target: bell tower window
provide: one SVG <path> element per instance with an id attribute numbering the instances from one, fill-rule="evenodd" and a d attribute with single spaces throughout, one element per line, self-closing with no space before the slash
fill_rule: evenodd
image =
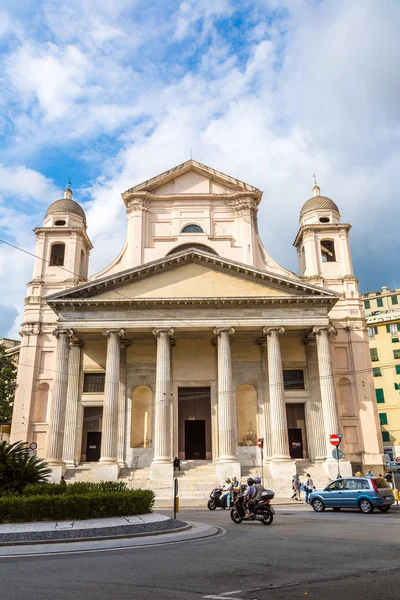
<path id="1" fill-rule="evenodd" d="M 198 225 L 194 224 L 191 224 L 187 225 L 183 228 L 181 233 L 204 233 L 204 230 Z"/>
<path id="2" fill-rule="evenodd" d="M 321 248 L 321 252 L 322 262 L 336 262 L 335 249 L 334 241 L 330 240 L 321 240 L 320 244 Z"/>
<path id="3" fill-rule="evenodd" d="M 50 266 L 63 266 L 64 264 L 65 248 L 65 244 L 63 243 L 56 243 L 51 246 Z"/>

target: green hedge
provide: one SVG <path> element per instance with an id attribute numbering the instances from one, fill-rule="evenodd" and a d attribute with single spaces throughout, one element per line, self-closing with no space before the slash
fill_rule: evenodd
<path id="1" fill-rule="evenodd" d="M 126 483 L 119 481 L 106 481 L 98 483 L 88 482 L 77 482 L 66 485 L 55 483 L 29 484 L 22 491 L 22 495 L 26 496 L 43 495 L 83 494 L 102 492 L 124 492 L 128 490 Z"/>
<path id="2" fill-rule="evenodd" d="M 143 490 L 139 489 L 126 491 L 109 491 L 75 494 L 65 493 L 58 495 L 39 495 L 27 496 L 5 495 L 0 498 L 0 522 L 21 522 L 44 521 L 72 520 L 144 514 L 151 512 L 154 502 L 154 493 L 150 490 Z"/>

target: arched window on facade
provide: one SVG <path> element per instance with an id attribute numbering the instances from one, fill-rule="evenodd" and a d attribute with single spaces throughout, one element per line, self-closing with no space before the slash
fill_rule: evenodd
<path id="1" fill-rule="evenodd" d="M 192 243 L 188 243 L 186 244 L 182 244 L 174 248 L 167 253 L 167 256 L 170 255 L 180 252 L 187 249 L 192 249 L 190 248 L 201 250 L 212 254 L 217 255 L 216 251 L 209 247 L 203 244 Z"/>
<path id="2" fill-rule="evenodd" d="M 152 446 L 152 390 L 146 386 L 140 386 L 134 389 L 132 400 L 131 434 L 131 447 L 136 448 L 147 448 Z"/>
<path id="3" fill-rule="evenodd" d="M 195 224 L 188 224 L 190 225 L 186 225 L 182 230 L 181 233 L 204 233 L 204 230 L 199 225 Z"/>
<path id="4" fill-rule="evenodd" d="M 347 377 L 342 377 L 338 382 L 339 399 L 340 415 L 343 417 L 352 417 L 356 416 L 355 410 L 355 406 L 352 387 L 351 381 Z"/>
<path id="5" fill-rule="evenodd" d="M 32 414 L 32 421 L 35 423 L 45 423 L 47 419 L 48 398 L 49 394 L 49 384 L 44 382 L 39 384 L 35 392 L 34 398 L 34 402 Z"/>
<path id="6" fill-rule="evenodd" d="M 332 240 L 321 240 L 320 244 L 321 250 L 322 262 L 336 262 L 335 247 L 334 241 Z"/>
<path id="7" fill-rule="evenodd" d="M 64 264 L 65 250 L 65 244 L 63 243 L 56 243 L 51 246 L 50 265 L 51 266 L 63 266 Z"/>
<path id="8" fill-rule="evenodd" d="M 254 387 L 250 385 L 242 385 L 237 390 L 237 416 L 238 438 L 238 446 L 253 446 L 257 445 L 257 440 L 259 436 L 258 428 L 257 407 L 257 393 Z"/>

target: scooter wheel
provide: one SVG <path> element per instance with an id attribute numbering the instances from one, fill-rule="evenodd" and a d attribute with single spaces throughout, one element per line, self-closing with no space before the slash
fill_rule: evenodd
<path id="1" fill-rule="evenodd" d="M 271 525 L 273 521 L 273 515 L 271 512 L 267 511 L 265 511 L 263 520 L 260 522 L 264 525 Z"/>
<path id="2" fill-rule="evenodd" d="M 208 509 L 212 511 L 216 509 L 216 504 L 214 500 L 209 500 L 207 504 Z"/>
<path id="3" fill-rule="evenodd" d="M 242 518 L 238 512 L 234 507 L 231 511 L 230 515 L 233 522 L 237 524 L 239 524 L 242 522 Z"/>

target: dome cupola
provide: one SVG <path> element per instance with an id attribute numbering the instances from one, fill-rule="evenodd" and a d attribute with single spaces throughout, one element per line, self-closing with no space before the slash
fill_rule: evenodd
<path id="1" fill-rule="evenodd" d="M 330 198 L 321 195 L 319 186 L 315 184 L 312 191 L 313 192 L 313 196 L 305 202 L 300 212 L 300 224 L 303 225 L 313 223 L 336 223 L 340 222 L 340 213 L 336 204 Z"/>
<path id="2" fill-rule="evenodd" d="M 44 220 L 44 224 L 48 226 L 61 226 L 65 225 L 74 226 L 84 226 L 86 229 L 86 216 L 84 210 L 77 202 L 72 199 L 73 194 L 70 182 L 64 192 L 64 197 L 53 202 L 48 208 Z"/>

